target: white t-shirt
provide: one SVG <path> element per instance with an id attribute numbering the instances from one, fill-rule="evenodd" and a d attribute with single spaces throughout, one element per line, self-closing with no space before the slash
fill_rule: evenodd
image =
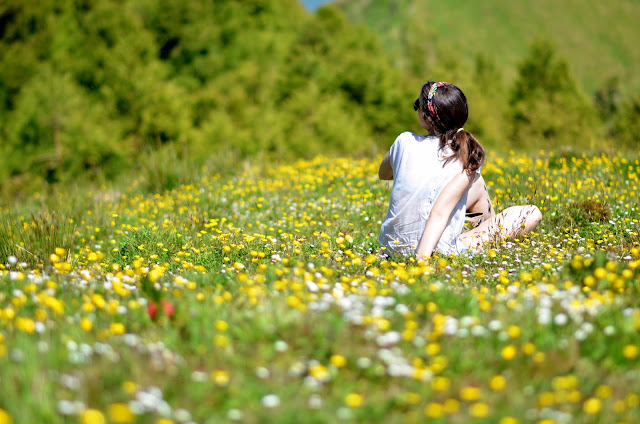
<path id="1" fill-rule="evenodd" d="M 397 137 L 390 149 L 390 161 L 393 171 L 393 185 L 388 213 L 382 225 L 379 240 L 380 244 L 392 252 L 410 255 L 415 253 L 423 233 L 432 208 L 443 188 L 457 175 L 462 172 L 462 164 L 457 160 L 452 160 L 444 166 L 444 158 L 451 153 L 449 147 L 439 150 L 439 137 L 417 135 L 411 132 L 404 132 Z M 464 224 L 468 189 L 455 206 L 442 235 L 435 248 L 440 253 L 446 255 L 461 253 L 466 247 L 459 238 Z M 480 176 L 480 169 L 476 174 Z"/>

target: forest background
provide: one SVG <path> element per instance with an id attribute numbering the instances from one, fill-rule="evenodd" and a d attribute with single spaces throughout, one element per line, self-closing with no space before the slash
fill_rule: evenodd
<path id="1" fill-rule="evenodd" d="M 189 1 L 167 0 L 44 0 L 40 2 L 0 1 L 0 202 L 13 205 L 33 199 L 34 193 L 109 182 L 126 184 L 135 174 L 149 190 L 163 190 L 187 181 L 196 170 L 226 173 L 241 171 L 246 163 L 270 163 L 323 155 L 370 156 L 384 152 L 402 130 L 419 130 L 411 106 L 426 79 L 451 81 L 462 87 L 470 101 L 471 117 L 466 129 L 474 133 L 488 149 L 533 151 L 553 148 L 562 154 L 619 149 L 635 150 L 640 128 L 640 55 L 636 25 L 640 18 L 640 9 L 634 0 L 617 0 L 602 4 L 594 0 L 543 1 L 526 3 L 492 0 L 482 2 L 414 0 L 344 1 L 309 12 L 296 0 Z"/>

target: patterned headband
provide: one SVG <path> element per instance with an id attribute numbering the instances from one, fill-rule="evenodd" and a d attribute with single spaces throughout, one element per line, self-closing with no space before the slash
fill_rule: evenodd
<path id="1" fill-rule="evenodd" d="M 435 82 L 431 87 L 428 93 L 427 100 L 427 107 L 430 113 L 438 122 L 440 121 L 437 110 L 436 106 L 434 105 L 433 98 L 438 88 L 447 85 L 451 84 L 447 82 Z"/>

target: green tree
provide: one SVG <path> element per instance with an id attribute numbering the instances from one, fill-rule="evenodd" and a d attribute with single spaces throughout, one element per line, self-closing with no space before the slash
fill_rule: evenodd
<path id="1" fill-rule="evenodd" d="M 56 72 L 47 64 L 42 64 L 34 76 L 21 90 L 16 100 L 15 108 L 8 116 L 6 130 L 6 140 L 2 147 L 3 172 L 5 177 L 31 173 L 41 176 L 49 182 L 69 181 L 76 176 L 89 173 L 97 174 L 104 172 L 108 175 L 114 175 L 129 153 L 121 149 L 117 142 L 120 137 L 117 124 L 106 117 L 103 106 L 99 103 L 92 102 L 81 88 L 73 81 L 69 75 Z"/>
<path id="2" fill-rule="evenodd" d="M 616 145 L 630 149 L 636 153 L 640 140 L 640 94 L 620 104 L 613 119 L 613 138 Z"/>
<path id="3" fill-rule="evenodd" d="M 566 147 L 593 148 L 601 136 L 596 114 L 594 108 L 579 90 L 570 74 L 567 62 L 559 57 L 554 46 L 545 40 L 532 44 L 528 55 L 520 65 L 518 75 L 511 92 L 508 117 L 513 145 L 521 147 L 536 147 L 551 148 Z"/>

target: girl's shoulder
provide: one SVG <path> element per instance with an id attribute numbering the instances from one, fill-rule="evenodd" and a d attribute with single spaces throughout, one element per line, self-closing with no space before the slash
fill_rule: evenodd
<path id="1" fill-rule="evenodd" d="M 417 134 L 410 131 L 404 131 L 396 138 L 399 139 L 406 139 L 418 141 L 422 141 L 430 137 L 428 136 Z"/>
<path id="2" fill-rule="evenodd" d="M 395 143 L 404 145 L 416 143 L 422 143 L 426 141 L 431 141 L 438 140 L 436 137 L 421 135 L 414 133 L 410 131 L 403 132 L 396 138 Z"/>

